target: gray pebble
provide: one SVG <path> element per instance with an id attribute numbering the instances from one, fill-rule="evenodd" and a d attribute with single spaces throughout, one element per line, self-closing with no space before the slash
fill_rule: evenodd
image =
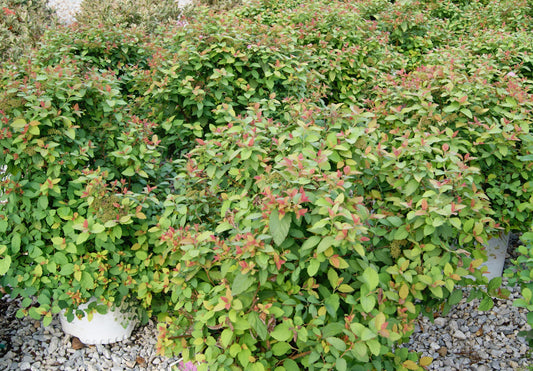
<path id="1" fill-rule="evenodd" d="M 53 337 L 52 339 L 51 337 L 50 343 L 48 347 L 48 354 L 52 355 L 52 354 L 56 352 L 59 346 L 59 340 L 57 337 Z"/>
<path id="2" fill-rule="evenodd" d="M 115 354 L 111 354 L 111 358 L 115 366 L 118 366 L 122 364 L 122 358 L 119 356 Z"/>
<path id="3" fill-rule="evenodd" d="M 135 361 L 126 361 L 125 363 L 126 367 L 130 368 L 130 369 L 135 367 L 136 363 Z"/>
<path id="4" fill-rule="evenodd" d="M 451 322 L 450 320 L 448 327 L 449 325 L 449 327 L 452 331 L 453 332 L 457 331 L 458 330 L 458 326 L 457 321 L 453 320 Z"/>

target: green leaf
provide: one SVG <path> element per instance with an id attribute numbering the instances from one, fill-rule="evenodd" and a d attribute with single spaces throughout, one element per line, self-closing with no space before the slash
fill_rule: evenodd
<path id="1" fill-rule="evenodd" d="M 443 298 L 443 292 L 442 287 L 438 286 L 434 287 L 429 287 L 432 294 L 436 296 L 438 298 Z"/>
<path id="2" fill-rule="evenodd" d="M 363 281 L 367 286 L 370 292 L 371 291 L 373 290 L 378 286 L 379 282 L 379 276 L 377 272 L 371 267 L 367 267 L 363 273 L 362 278 Z"/>
<path id="3" fill-rule="evenodd" d="M 220 342 L 223 348 L 227 348 L 231 342 L 233 335 L 233 331 L 230 330 L 230 329 L 226 329 L 222 331 L 220 338 Z"/>
<path id="4" fill-rule="evenodd" d="M 241 349 L 241 350 L 237 355 L 237 357 L 242 366 L 245 367 L 249 364 L 250 360 L 251 352 L 249 349 Z"/>
<path id="5" fill-rule="evenodd" d="M 74 271 L 74 265 L 71 263 L 67 263 L 69 264 L 66 264 L 61 267 L 61 271 L 58 273 L 64 276 L 71 275 Z"/>
<path id="6" fill-rule="evenodd" d="M 36 320 L 40 321 L 42 316 L 41 312 L 39 309 L 39 308 L 34 307 L 30 307 L 28 312 L 31 318 L 35 319 Z"/>
<path id="7" fill-rule="evenodd" d="M 330 268 L 327 273 L 328 279 L 332 288 L 335 289 L 337 288 L 339 279 L 337 272 L 334 269 Z"/>
<path id="8" fill-rule="evenodd" d="M 233 228 L 233 226 L 228 222 L 224 222 L 226 221 L 222 222 L 216 227 L 215 232 L 217 233 L 221 233 L 227 230 L 229 230 Z"/>
<path id="9" fill-rule="evenodd" d="M 96 223 L 91 227 L 90 232 L 96 234 L 103 232 L 104 230 L 105 232 L 105 228 L 102 224 Z"/>
<path id="10" fill-rule="evenodd" d="M 12 127 L 16 129 L 20 129 L 25 127 L 26 123 L 27 122 L 23 119 L 15 119 L 11 124 Z"/>
<path id="11" fill-rule="evenodd" d="M 281 342 L 284 341 L 288 341 L 293 337 L 293 333 L 290 329 L 289 327 L 289 323 L 285 322 L 283 322 L 275 327 L 275 328 L 271 333 L 270 335 L 275 339 Z"/>
<path id="12" fill-rule="evenodd" d="M 142 261 L 143 261 L 147 260 L 148 256 L 148 253 L 146 251 L 140 250 L 138 251 L 136 251 L 135 254 L 136 258 L 137 258 Z"/>
<path id="13" fill-rule="evenodd" d="M 335 365 L 337 370 L 340 371 L 346 371 L 347 369 L 347 364 L 346 360 L 342 359 L 343 358 L 338 358 L 336 361 Z"/>
<path id="14" fill-rule="evenodd" d="M 487 288 L 489 292 L 498 289 L 502 284 L 502 277 L 493 277 L 495 278 L 491 279 L 488 285 L 488 288 Z"/>
<path id="15" fill-rule="evenodd" d="M 437 228 L 443 224 L 444 224 L 445 220 L 442 218 L 437 216 L 437 218 L 436 216 L 432 222 L 433 227 Z"/>
<path id="16" fill-rule="evenodd" d="M 412 180 L 408 182 L 404 189 L 405 196 L 408 196 L 414 193 L 419 187 L 419 182 L 415 181 L 417 180 L 412 179 Z"/>
<path id="17" fill-rule="evenodd" d="M 309 335 L 309 334 L 306 328 L 304 327 L 300 327 L 297 332 L 297 337 L 299 341 L 304 342 L 304 343 L 308 341 Z"/>
<path id="18" fill-rule="evenodd" d="M 436 228 L 432 225 L 427 224 L 427 225 L 424 226 L 424 231 L 423 229 L 424 236 L 428 236 L 434 233 L 435 229 Z"/>
<path id="19" fill-rule="evenodd" d="M 336 322 L 331 322 L 324 327 L 322 331 L 322 337 L 326 338 L 329 337 L 334 336 L 342 332 L 343 332 L 344 328 L 345 328 L 343 324 Z"/>
<path id="20" fill-rule="evenodd" d="M 267 327 L 259 317 L 259 315 L 255 312 L 250 312 L 248 315 L 248 321 L 251 327 L 255 330 L 258 335 L 262 340 L 266 340 L 268 333 L 267 331 Z"/>
<path id="21" fill-rule="evenodd" d="M 463 223 L 463 230 L 465 233 L 469 233 L 472 229 L 474 225 L 474 220 L 470 219 Z"/>
<path id="22" fill-rule="evenodd" d="M 327 236 L 322 239 L 317 248 L 317 253 L 321 253 L 325 251 L 331 246 L 333 245 L 335 241 L 335 237 L 329 236 Z"/>
<path id="23" fill-rule="evenodd" d="M 232 295 L 235 296 L 240 294 L 244 292 L 251 286 L 254 281 L 254 279 L 248 276 L 250 275 L 247 274 L 245 275 L 239 272 L 235 277 L 235 278 L 232 285 Z"/>
<path id="24" fill-rule="evenodd" d="M 450 295 L 448 299 L 448 303 L 452 306 L 456 305 L 457 304 L 462 300 L 463 296 L 463 291 L 461 290 L 454 290 Z"/>
<path id="25" fill-rule="evenodd" d="M 460 107 L 458 102 L 454 102 L 449 105 L 445 107 L 444 107 L 443 111 L 447 113 L 451 113 L 455 111 Z"/>
<path id="26" fill-rule="evenodd" d="M 453 226 L 458 229 L 461 229 L 461 225 L 462 225 L 460 218 L 453 217 L 449 219 L 451 220 L 450 221 Z"/>
<path id="27" fill-rule="evenodd" d="M 41 209 L 46 210 L 48 207 L 48 197 L 44 196 L 40 196 L 38 200 L 38 204 Z"/>
<path id="28" fill-rule="evenodd" d="M 83 288 L 87 290 L 95 289 L 94 288 L 94 281 L 91 275 L 87 272 L 82 272 L 82 277 L 80 283 L 82 287 Z"/>
<path id="29" fill-rule="evenodd" d="M 374 307 L 376 303 L 376 300 L 374 296 L 373 295 L 369 295 L 367 296 L 362 296 L 361 299 L 361 305 L 363 309 L 363 311 L 367 313 L 371 312 Z"/>
<path id="30" fill-rule="evenodd" d="M 531 301 L 533 294 L 531 290 L 529 288 L 525 287 L 521 290 L 521 293 L 523 297 L 527 302 Z"/>
<path id="31" fill-rule="evenodd" d="M 403 219 L 397 216 L 391 216 L 386 219 L 392 226 L 396 227 L 400 227 L 403 223 Z"/>
<path id="32" fill-rule="evenodd" d="M 316 259 L 311 259 L 307 268 L 308 275 L 312 277 L 317 273 L 320 266 L 320 262 Z"/>
<path id="33" fill-rule="evenodd" d="M 430 276 L 426 275 L 419 275 L 417 276 L 419 281 L 427 285 L 431 285 L 433 284 L 433 280 Z"/>
<path id="34" fill-rule="evenodd" d="M 122 175 L 130 177 L 134 175 L 135 175 L 135 171 L 133 167 L 131 166 L 129 167 L 122 172 Z"/>
<path id="35" fill-rule="evenodd" d="M 459 111 L 462 113 L 470 119 L 474 118 L 473 117 L 472 113 L 469 109 L 465 108 L 464 108 Z"/>
<path id="36" fill-rule="evenodd" d="M 331 294 L 324 302 L 327 312 L 334 318 L 338 317 L 337 316 L 337 311 L 339 307 L 340 303 L 340 299 L 338 295 L 336 294 Z"/>
<path id="37" fill-rule="evenodd" d="M 394 240 L 405 240 L 409 235 L 408 231 L 406 229 L 405 224 L 397 229 L 394 235 Z"/>
<path id="38" fill-rule="evenodd" d="M 90 235 L 88 232 L 83 232 L 79 234 L 76 241 L 76 244 L 79 245 L 83 243 L 87 240 Z"/>
<path id="39" fill-rule="evenodd" d="M 366 342 L 367 341 L 371 339 L 376 338 L 377 335 L 368 328 L 367 327 L 363 327 L 359 336 L 361 340 Z"/>
<path id="40" fill-rule="evenodd" d="M 17 252 L 20 250 L 21 240 L 20 234 L 16 233 L 15 233 L 12 238 L 11 241 L 11 248 L 13 252 Z"/>
<path id="41" fill-rule="evenodd" d="M 1 276 L 5 275 L 8 271 L 10 267 L 11 263 L 11 257 L 8 255 L 1 259 L 0 260 L 0 276 Z"/>
<path id="42" fill-rule="evenodd" d="M 53 317 L 51 313 L 47 313 L 44 317 L 42 321 L 42 323 L 43 327 L 47 327 L 51 324 Z"/>
<path id="43" fill-rule="evenodd" d="M 283 355 L 289 351 L 290 349 L 291 351 L 291 346 L 286 342 L 278 342 L 272 346 L 272 351 L 275 356 L 279 356 Z"/>
<path id="44" fill-rule="evenodd" d="M 480 311 L 487 311 L 491 309 L 494 305 L 492 298 L 485 296 L 481 301 L 479 306 L 478 309 Z"/>
<path id="45" fill-rule="evenodd" d="M 301 249 L 301 250 L 305 250 L 310 249 L 317 245 L 321 240 L 321 237 L 314 235 L 309 238 L 302 244 Z"/>
<path id="46" fill-rule="evenodd" d="M 345 342 L 338 338 L 334 337 L 330 337 L 326 338 L 326 341 L 336 349 L 342 352 L 346 350 L 346 346 Z"/>
<path id="47" fill-rule="evenodd" d="M 300 371 L 300 369 L 297 363 L 293 360 L 289 358 L 284 361 L 283 365 L 286 371 Z"/>
<path id="48" fill-rule="evenodd" d="M 230 348 L 229 351 L 230 356 L 234 358 L 235 358 L 237 354 L 241 351 L 242 348 L 241 348 L 240 344 L 236 343 L 233 343 Z"/>
<path id="49" fill-rule="evenodd" d="M 364 362 L 368 362 L 368 351 L 365 343 L 363 342 L 358 342 L 353 344 L 353 347 L 352 351 L 355 356 L 359 361 Z"/>
<path id="50" fill-rule="evenodd" d="M 342 284 L 338 287 L 338 291 L 342 293 L 349 293 L 354 291 L 354 288 L 347 284 Z"/>
<path id="51" fill-rule="evenodd" d="M 278 246 L 282 244 L 287 236 L 290 228 L 291 222 L 291 216 L 286 213 L 280 221 L 278 210 L 273 210 L 270 216 L 269 223 L 269 229 L 274 241 Z"/>
<path id="52" fill-rule="evenodd" d="M 377 356 L 380 354 L 381 350 L 381 345 L 378 339 L 371 339 L 366 341 L 366 344 L 371 352 L 373 354 Z"/>

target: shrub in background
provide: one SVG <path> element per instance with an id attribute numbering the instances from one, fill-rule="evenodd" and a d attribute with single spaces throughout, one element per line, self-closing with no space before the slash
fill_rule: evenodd
<path id="1" fill-rule="evenodd" d="M 425 56 L 426 65 L 410 72 L 401 71 L 384 79 L 374 97 L 379 123 L 403 130 L 427 130 L 433 126 L 435 130 L 447 130 L 456 139 L 449 145 L 462 156 L 471 158 L 473 165 L 481 169 L 476 178 L 476 184 L 489 197 L 496 222 L 506 231 L 527 229 L 532 217 L 531 209 L 533 193 L 529 183 L 533 163 L 519 159 L 530 150 L 521 142 L 529 132 L 532 100 L 528 81 L 517 74 L 511 74 L 506 66 L 502 66 L 492 58 L 473 55 L 468 51 L 459 48 L 438 50 Z M 442 63 L 443 55 L 449 62 Z"/>
<path id="2" fill-rule="evenodd" d="M 176 23 L 180 20 L 184 10 L 176 0 L 114 0 L 110 1 L 102 0 L 96 0 L 94 1 L 83 1 L 81 7 L 80 12 L 76 15 L 76 19 L 79 24 L 86 26 L 105 26 L 112 28 L 118 26 L 128 28 L 137 28 L 147 32 L 155 32 L 159 28 L 163 28 Z"/>
<path id="3" fill-rule="evenodd" d="M 173 30 L 172 43 L 155 55 L 150 62 L 152 66 L 150 72 L 137 72 L 132 91 L 138 97 L 144 96 L 139 109 L 144 110 L 147 117 L 158 122 L 164 122 L 165 133 L 159 137 L 168 142 L 172 152 L 178 153 L 191 148 L 189 144 L 197 137 L 202 137 L 211 125 L 226 124 L 226 110 L 232 111 L 237 115 L 246 110 L 251 103 L 263 102 L 269 109 L 264 112 L 274 119 L 280 116 L 286 106 L 284 99 L 290 97 L 303 98 L 307 93 L 307 89 L 313 82 L 314 71 L 308 69 L 304 52 L 294 45 L 294 33 L 281 27 L 270 27 L 200 8 L 195 17 L 195 22 L 186 27 Z"/>
<path id="4" fill-rule="evenodd" d="M 30 48 L 35 46 L 47 28 L 57 24 L 57 19 L 53 11 L 47 8 L 45 0 L 0 0 L 0 60 L 3 63 L 9 60 L 15 61 Z"/>
<path id="5" fill-rule="evenodd" d="M 43 66 L 54 66 L 60 63 L 63 58 L 68 57 L 72 58 L 84 71 L 95 68 L 119 74 L 121 78 L 128 68 L 134 67 L 144 69 L 148 68 L 148 60 L 154 52 L 154 47 L 149 46 L 147 33 L 139 29 L 128 29 L 120 25 L 112 27 L 105 25 L 76 25 L 53 30 L 45 34 L 42 45 L 36 52 L 36 57 Z"/>

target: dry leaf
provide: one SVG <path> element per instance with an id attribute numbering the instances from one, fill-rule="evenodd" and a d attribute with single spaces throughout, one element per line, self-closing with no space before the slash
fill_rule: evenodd
<path id="1" fill-rule="evenodd" d="M 136 358 L 136 362 L 139 366 L 144 367 L 146 367 L 147 362 L 146 361 L 143 357 L 139 356 Z"/>
<path id="2" fill-rule="evenodd" d="M 71 343 L 73 349 L 77 350 L 81 349 L 85 347 L 85 344 L 80 341 L 77 337 L 73 337 Z"/>

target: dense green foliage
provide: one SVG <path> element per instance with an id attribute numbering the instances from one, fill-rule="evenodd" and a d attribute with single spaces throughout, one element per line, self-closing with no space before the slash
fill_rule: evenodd
<path id="1" fill-rule="evenodd" d="M 395 346 L 407 340 L 420 313 L 432 316 L 439 307 L 444 313 L 463 298 L 456 285 L 475 282 L 488 284 L 486 291 L 473 289 L 471 298 L 481 298 L 481 309 L 491 309 L 491 295 L 505 295 L 498 277 L 489 283 L 478 268 L 486 257 L 482 244 L 493 234 L 505 230 L 528 232 L 533 220 L 532 145 L 530 130 L 532 108 L 532 20 L 527 1 L 353 1 L 254 0 L 223 12 L 199 7 L 178 18 L 179 10 L 161 5 L 167 12 L 154 14 L 134 3 L 123 13 L 108 5 L 118 26 L 98 20 L 97 9 L 85 6 L 79 24 L 47 31 L 40 48 L 16 65 L 5 65 L 0 71 L 0 163 L 7 165 L 0 214 L 1 285 L 24 298 L 20 313 L 51 321 L 52 315 L 96 295 L 113 304 L 133 295 L 160 322 L 159 348 L 162 353 L 194 360 L 210 370 L 368 370 L 417 370 L 432 361 Z M 524 305 L 531 305 L 530 278 L 519 276 L 524 285 Z M 524 256 L 516 264 L 530 264 Z"/>

